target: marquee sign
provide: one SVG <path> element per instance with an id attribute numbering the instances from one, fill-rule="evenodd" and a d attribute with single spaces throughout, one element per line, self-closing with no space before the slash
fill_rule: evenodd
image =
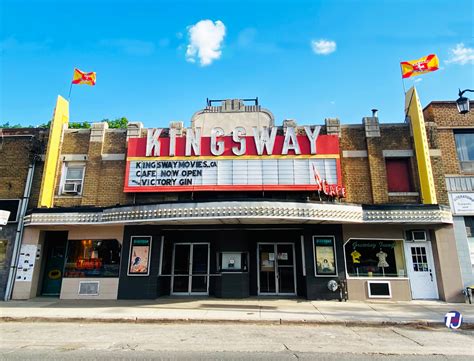
<path id="1" fill-rule="evenodd" d="M 288 191 L 321 191 L 332 196 L 345 197 L 345 190 L 341 183 L 341 174 L 338 137 L 334 135 L 319 135 L 320 127 L 304 127 L 304 131 L 289 127 L 285 129 L 285 134 L 277 134 L 278 128 L 253 128 L 253 135 L 246 135 L 244 128 L 236 127 L 231 135 L 225 136 L 222 128 L 214 128 L 210 136 L 201 136 L 199 128 L 186 130 L 186 134 L 178 137 L 176 129 L 148 129 L 147 138 L 129 138 L 128 146 L 124 192 L 168 192 L 191 191 L 234 191 L 238 190 L 259 191 L 283 190 Z"/>

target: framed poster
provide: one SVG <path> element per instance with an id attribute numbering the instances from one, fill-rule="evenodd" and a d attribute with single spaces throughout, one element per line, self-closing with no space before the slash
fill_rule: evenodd
<path id="1" fill-rule="evenodd" d="M 129 260 L 127 275 L 130 276 L 148 276 L 150 272 L 150 260 L 152 236 L 131 236 Z"/>
<path id="2" fill-rule="evenodd" d="M 335 240 L 333 236 L 314 236 L 313 239 L 314 259 L 315 267 L 315 276 L 337 276 L 336 258 L 335 251 Z"/>

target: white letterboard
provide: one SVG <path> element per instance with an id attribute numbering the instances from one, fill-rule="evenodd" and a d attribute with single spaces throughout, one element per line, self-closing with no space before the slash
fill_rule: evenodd
<path id="1" fill-rule="evenodd" d="M 130 160 L 128 187 L 155 187 L 172 186 L 176 187 L 185 186 L 199 186 L 280 185 L 316 185 L 315 170 L 319 173 L 320 178 L 331 184 L 338 184 L 336 158 L 288 159 L 221 159 L 217 160 L 200 158 L 191 160 Z"/>

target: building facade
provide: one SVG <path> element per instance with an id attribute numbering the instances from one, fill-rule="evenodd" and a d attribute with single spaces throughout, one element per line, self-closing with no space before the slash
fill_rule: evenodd
<path id="1" fill-rule="evenodd" d="M 440 148 L 422 118 L 399 124 L 380 124 L 376 111 L 359 124 L 343 125 L 336 119 L 326 119 L 323 125 L 299 125 L 293 120 L 286 120 L 278 127 L 271 112 L 257 104 L 246 104 L 240 100 L 225 100 L 218 107 L 210 103 L 192 116 L 190 128 L 174 121 L 166 129 L 145 129 L 141 123 L 130 123 L 125 130 L 108 129 L 107 123 L 94 123 L 91 129 L 67 129 L 67 108 L 58 103 L 50 132 L 37 208 L 31 209 L 25 218 L 25 226 L 12 295 L 12 299 L 26 299 L 40 295 L 58 296 L 64 299 L 152 299 L 165 295 L 187 296 L 194 295 L 238 298 L 252 296 L 297 296 L 309 299 L 338 299 L 339 293 L 331 289 L 331 281 L 346 281 L 349 300 L 388 299 L 394 300 L 435 299 L 460 302 L 462 283 L 451 210 L 435 201 L 446 197 Z M 28 275 L 19 265 L 25 261 L 32 265 Z M 420 154 L 419 145 L 425 147 L 426 162 Z M 35 260 L 25 256 L 35 253 Z"/>
<path id="2" fill-rule="evenodd" d="M 47 130 L 37 129 L 0 129 L 0 210 L 5 210 L 10 212 L 8 223 L 0 228 L 0 298 L 4 299 L 6 293 L 7 285 L 12 286 L 13 282 L 11 275 L 12 255 L 16 253 L 15 250 L 21 241 L 23 226 L 23 218 L 27 209 L 31 209 L 37 207 L 43 167 L 43 156 L 48 134 Z M 16 269 L 17 262 L 15 260 L 13 264 Z"/>
<path id="3" fill-rule="evenodd" d="M 459 114 L 455 102 L 443 101 L 430 102 L 424 110 L 425 118 L 432 128 L 436 129 L 437 139 L 436 141 L 442 154 L 441 160 L 445 181 L 446 192 L 440 200 L 441 204 L 449 204 L 453 214 L 453 221 L 456 238 L 456 242 L 464 287 L 474 285 L 474 116 L 473 112 L 463 115 Z"/>

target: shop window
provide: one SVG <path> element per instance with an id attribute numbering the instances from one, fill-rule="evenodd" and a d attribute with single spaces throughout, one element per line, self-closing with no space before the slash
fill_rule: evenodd
<path id="1" fill-rule="evenodd" d="M 413 192 L 410 162 L 410 158 L 385 158 L 387 178 L 388 192 Z"/>
<path id="2" fill-rule="evenodd" d="M 13 223 L 18 221 L 18 217 L 20 205 L 20 200 L 18 199 L 0 199 L 0 209 L 3 210 L 10 211 L 10 214 L 8 219 L 8 223 Z"/>
<path id="3" fill-rule="evenodd" d="M 119 277 L 119 271 L 121 244 L 116 240 L 92 240 L 68 240 L 67 255 L 64 276 L 69 278 L 92 277 Z"/>
<path id="4" fill-rule="evenodd" d="M 470 252 L 470 257 L 472 266 L 474 267 L 474 217 L 470 216 L 468 217 L 464 217 L 466 229 L 467 236 Z"/>
<path id="5" fill-rule="evenodd" d="M 6 256 L 8 240 L 2 239 L 0 241 L 0 270 L 6 269 L 7 268 L 6 261 Z"/>
<path id="6" fill-rule="evenodd" d="M 82 195 L 85 163 L 69 162 L 65 164 L 63 174 L 64 174 L 61 187 L 61 194 L 66 195 Z"/>
<path id="7" fill-rule="evenodd" d="M 336 260 L 335 249 L 335 242 L 334 237 L 324 237 L 315 236 L 313 239 L 314 263 L 315 267 L 315 276 L 336 276 L 337 274 Z"/>
<path id="8" fill-rule="evenodd" d="M 346 266 L 348 275 L 352 277 L 406 277 L 406 270 L 403 251 L 403 241 L 399 240 L 384 240 L 362 239 L 351 239 L 345 244 Z"/>
<path id="9" fill-rule="evenodd" d="M 248 272 L 248 252 L 222 252 L 218 254 L 218 270 L 221 272 Z"/>
<path id="10" fill-rule="evenodd" d="M 457 153 L 459 162 L 460 162 L 461 170 L 465 172 L 474 172 L 474 131 L 463 131 L 459 130 L 454 132 Z"/>

